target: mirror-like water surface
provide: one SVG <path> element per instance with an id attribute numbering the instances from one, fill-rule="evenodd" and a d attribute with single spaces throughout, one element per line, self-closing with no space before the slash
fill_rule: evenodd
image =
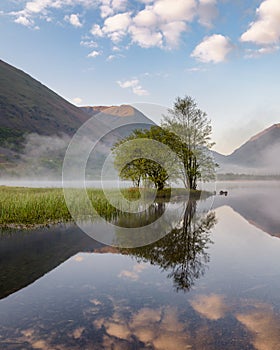
<path id="1" fill-rule="evenodd" d="M 243 183 L 231 187 L 227 184 L 218 185 L 229 190 L 228 197 L 216 196 L 212 211 L 204 211 L 210 204 L 206 202 L 191 202 L 185 206 L 180 223 L 171 229 L 169 234 L 149 246 L 130 249 L 113 248 L 94 241 L 73 225 L 23 232 L 2 232 L 0 239 L 0 349 L 187 349 L 226 349 L 279 350 L 280 336 L 280 206 L 278 183 L 257 183 L 247 185 Z M 119 218 L 123 225 L 126 219 Z"/>

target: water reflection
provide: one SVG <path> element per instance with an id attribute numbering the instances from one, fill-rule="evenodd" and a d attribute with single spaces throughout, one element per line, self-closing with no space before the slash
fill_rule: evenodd
<path id="1" fill-rule="evenodd" d="M 79 230 L 76 226 L 68 225 L 58 225 L 53 228 L 47 228 L 30 231 L 0 231 L 0 299 L 1 299 L 27 286 L 35 281 L 46 273 L 54 269 L 72 256 L 81 251 L 94 251 L 102 248 L 103 245 L 93 240 Z"/>
<path id="2" fill-rule="evenodd" d="M 181 215 L 181 222 L 177 223 L 178 213 L 173 218 L 171 210 L 169 214 L 169 221 L 166 220 L 164 229 L 170 231 L 164 238 L 151 245 L 142 248 L 128 249 L 119 249 L 107 246 L 92 239 L 82 232 L 74 225 L 62 225 L 47 229 L 39 229 L 28 232 L 2 232 L 0 239 L 0 299 L 5 297 L 30 284 L 68 259 L 79 252 L 106 253 L 115 253 L 135 256 L 139 261 L 144 261 L 158 266 L 162 269 L 168 271 L 168 277 L 173 279 L 176 289 L 189 290 L 196 280 L 204 274 L 206 265 L 209 260 L 207 249 L 210 242 L 209 233 L 215 223 L 215 213 L 197 213 L 197 201 L 189 201 Z M 128 245 L 127 236 L 122 234 L 122 226 L 129 227 L 136 227 L 144 223 L 154 222 L 165 210 L 165 202 L 153 204 L 150 208 L 145 211 L 133 216 L 134 222 L 129 215 L 120 216 L 113 221 L 120 226 L 115 226 L 114 238 L 118 240 L 118 244 Z M 101 234 L 108 227 L 97 222 L 96 226 Z M 122 276 L 131 276 L 135 279 L 138 271 L 126 272 Z M 177 211 L 179 207 L 174 204 L 173 211 Z M 143 234 L 138 238 L 140 245 Z M 137 265 L 137 270 L 141 269 L 141 265 Z"/>
<path id="3" fill-rule="evenodd" d="M 23 234 L 19 232 L 9 235 L 2 235 L 0 241 L 1 275 L 3 296 L 19 290 L 0 301 L 0 348 L 6 350 L 31 350 L 130 349 L 169 350 L 173 349 L 216 350 L 275 350 L 279 348 L 280 336 L 280 239 L 266 234 L 236 212 L 243 210 L 246 197 L 231 190 L 228 198 L 222 198 L 215 214 L 203 212 L 203 202 L 192 202 L 185 207 L 179 224 L 172 227 L 172 216 L 170 216 L 171 229 L 167 236 L 147 247 L 131 249 L 119 249 L 106 246 L 92 240 L 74 227 L 68 227 Z M 160 205 L 153 208 L 151 214 L 156 216 L 165 207 Z M 119 217 L 119 221 L 126 225 L 134 225 L 127 218 Z M 236 211 L 224 204 L 226 200 L 236 204 Z M 280 214 L 272 210 L 276 223 Z M 265 200 L 269 196 L 261 196 L 258 201 Z M 177 293 L 175 290 L 183 290 L 189 293 Z M 25 288 L 25 282 L 32 283 Z M 119 230 L 117 237 L 122 238 Z M 206 270 L 204 277 L 200 278 Z"/>
<path id="4" fill-rule="evenodd" d="M 247 220 L 251 224 L 269 234 L 275 236 L 280 237 L 280 196 L 280 182 L 274 182 L 268 181 L 264 182 L 260 181 L 250 182 L 238 182 L 234 184 L 228 183 L 219 184 L 218 188 L 227 188 L 230 194 L 226 197 L 222 196 L 216 196 L 214 202 L 214 208 L 217 208 L 223 205 L 229 206 Z"/>
<path id="5" fill-rule="evenodd" d="M 189 201 L 187 205 L 180 224 L 173 228 L 170 233 L 163 238 L 151 245 L 143 247 L 126 250 L 121 250 L 121 252 L 125 252 L 136 257 L 138 262 L 149 262 L 153 265 L 157 265 L 163 270 L 168 272 L 168 277 L 172 279 L 176 290 L 188 291 L 194 285 L 195 281 L 204 275 L 206 266 L 210 258 L 207 252 L 208 247 L 211 242 L 210 237 L 210 233 L 216 223 L 215 212 L 205 213 L 197 213 L 197 201 Z"/>

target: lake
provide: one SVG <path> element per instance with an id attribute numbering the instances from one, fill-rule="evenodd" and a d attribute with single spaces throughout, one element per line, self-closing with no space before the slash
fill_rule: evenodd
<path id="1" fill-rule="evenodd" d="M 84 234 L 77 226 L 70 224 L 28 231 L 2 231 L 0 237 L 0 349 L 48 349 L 52 350 L 81 349 L 127 349 L 264 350 L 279 350 L 280 335 L 280 182 L 242 182 L 236 183 L 219 183 L 216 189 L 228 189 L 228 197 L 218 195 L 201 202 L 190 201 L 184 204 L 180 220 L 170 226 L 169 233 L 156 242 L 144 247 L 130 248 L 113 247 L 97 241 Z M 122 227 L 133 227 L 130 218 L 114 218 L 119 227 L 115 233 L 114 239 L 122 240 Z M 149 222 L 161 216 L 166 203 L 157 203 L 146 215 Z M 101 223 L 96 223 L 96 235 L 106 229 Z M 179 213 L 175 204 L 170 210 Z M 144 219 L 139 216 L 139 223 Z"/>

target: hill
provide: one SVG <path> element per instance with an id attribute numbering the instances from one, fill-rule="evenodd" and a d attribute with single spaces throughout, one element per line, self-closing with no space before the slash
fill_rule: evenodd
<path id="1" fill-rule="evenodd" d="M 129 123 L 142 124 L 140 123 L 151 125 L 156 125 L 151 120 L 138 110 L 132 106 L 128 105 L 123 105 L 119 106 L 105 106 L 81 107 L 82 111 L 86 112 L 90 116 L 94 116 L 99 119 L 106 124 L 112 126 L 117 126 L 121 123 L 122 124 Z"/>
<path id="2" fill-rule="evenodd" d="M 99 167 L 108 151 L 117 140 L 137 128 L 149 127 L 153 122 L 136 109 L 128 105 L 92 107 L 79 108 L 73 105 L 45 86 L 24 72 L 0 60 L 0 171 L 1 175 L 18 176 L 37 176 L 41 174 L 48 177 L 60 173 L 65 152 L 73 134 L 92 116 L 96 117 L 88 131 L 96 141 L 104 135 L 108 135 L 102 138 L 98 148 L 98 158 L 92 166 L 94 168 Z"/>
<path id="3" fill-rule="evenodd" d="M 270 157 L 272 150 L 276 147 L 280 147 L 280 124 L 275 124 L 256 135 L 255 135 L 244 144 L 233 152 L 228 158 L 231 163 L 236 164 L 258 167 L 266 164 Z"/>
<path id="4" fill-rule="evenodd" d="M 0 60 L 0 145 L 6 142 L 18 142 L 25 133 L 36 133 L 40 135 L 52 135 L 64 133 L 70 135 L 74 134 L 78 127 L 88 119 L 88 115 L 27 74 L 20 70 Z"/>
<path id="5" fill-rule="evenodd" d="M 231 154 L 227 156 L 220 155 L 219 153 L 214 152 L 214 157 L 218 164 L 220 164 L 220 168 L 219 172 L 246 173 L 267 175 L 272 174 L 280 174 L 280 162 L 279 158 L 280 144 L 280 122 L 279 124 L 275 124 L 250 138 L 249 140 L 242 145 Z"/>

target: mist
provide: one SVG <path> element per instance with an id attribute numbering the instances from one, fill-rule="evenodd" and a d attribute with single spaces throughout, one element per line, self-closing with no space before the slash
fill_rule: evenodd
<path id="1" fill-rule="evenodd" d="M 62 187 L 62 171 L 65 154 L 72 138 L 68 135 L 64 134 L 51 136 L 43 136 L 35 133 L 31 133 L 26 136 L 20 148 L 16 152 L 12 151 L 8 148 L 2 148 L 7 157 L 12 160 L 4 167 L 0 168 L 0 184 L 5 185 L 36 187 Z M 100 179 L 103 165 L 106 158 L 109 153 L 112 146 L 117 139 L 111 135 L 107 135 L 109 136 L 98 142 L 94 150 L 90 155 L 87 163 L 86 172 L 86 177 L 88 181 L 94 181 L 94 187 L 101 187 Z M 73 163 L 73 169 L 77 169 L 82 155 L 89 149 L 93 142 L 90 137 L 84 136 L 75 150 L 75 154 L 72 154 L 71 162 Z M 111 169 L 108 174 L 112 174 L 114 170 L 113 161 L 111 161 Z M 75 172 L 70 174 L 75 180 Z M 79 181 L 74 185 L 80 187 Z M 108 183 L 107 187 L 113 185 Z"/>
<path id="2" fill-rule="evenodd" d="M 270 176 L 276 175 L 280 175 L 280 142 L 278 142 L 270 146 L 269 146 L 262 150 L 256 150 L 255 154 L 248 158 L 243 160 L 238 163 L 229 157 L 222 160 L 217 160 L 219 164 L 218 173 L 231 173 L 238 174 Z"/>

